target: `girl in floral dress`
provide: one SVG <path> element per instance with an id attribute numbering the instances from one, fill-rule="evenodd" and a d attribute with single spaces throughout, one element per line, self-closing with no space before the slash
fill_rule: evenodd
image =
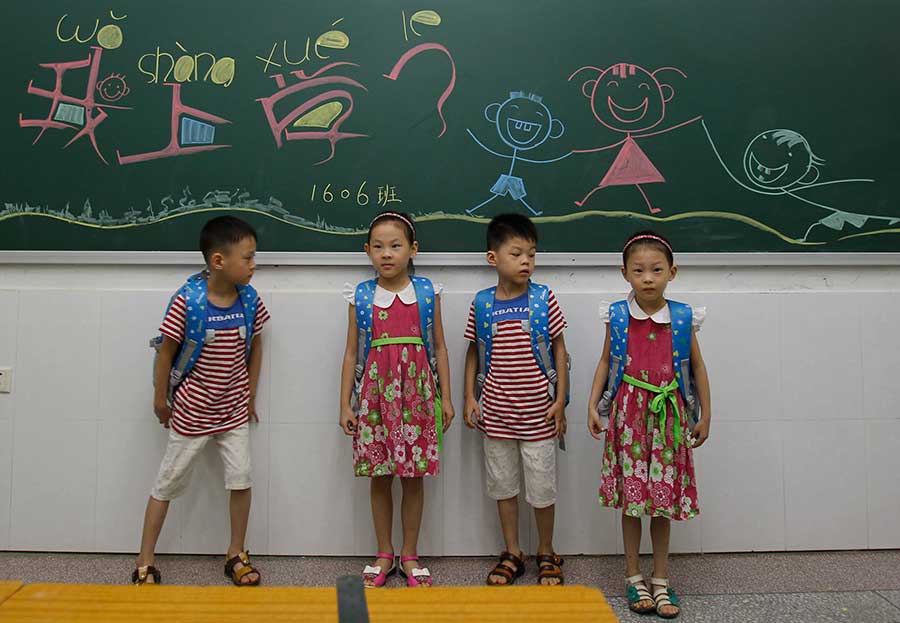
<path id="1" fill-rule="evenodd" d="M 626 301 L 610 304 L 601 302 L 601 314 L 607 326 L 603 351 L 594 379 L 589 404 L 588 423 L 591 434 L 597 439 L 606 430 L 599 503 L 623 510 L 622 523 L 629 607 L 641 614 L 655 612 L 662 618 L 677 618 L 680 609 L 677 597 L 668 584 L 668 551 L 671 520 L 688 520 L 700 514 L 692 450 L 702 445 L 708 436 L 711 416 L 709 384 L 696 333 L 705 317 L 706 308 L 693 308 L 664 298 L 665 289 L 677 272 L 669 242 L 655 232 L 642 232 L 631 237 L 624 248 L 622 274 L 633 288 Z M 649 590 L 640 571 L 641 516 L 650 515 L 654 565 Z M 682 371 L 693 378 L 692 407 L 698 399 L 701 416 L 694 425 L 682 391 Z M 686 345 L 689 331 L 689 353 L 679 352 L 678 342 Z M 600 416 L 609 413 L 608 430 Z M 618 386 L 613 378 L 622 373 Z"/>
<path id="2" fill-rule="evenodd" d="M 432 578 L 429 570 L 420 565 L 416 551 L 424 504 L 423 477 L 438 475 L 441 440 L 453 418 L 448 357 L 441 320 L 440 289 L 425 278 L 411 275 L 412 259 L 418 250 L 412 218 L 403 213 L 383 212 L 371 222 L 365 248 L 378 276 L 355 287 L 346 283 L 343 295 L 350 304 L 346 347 L 342 370 L 340 427 L 352 438 L 355 476 L 371 478 L 370 493 L 374 527 L 378 545 L 374 564 L 365 566 L 363 577 L 366 587 L 384 587 L 388 577 L 398 570 L 409 586 L 431 586 Z M 401 478 L 402 490 L 401 514 L 403 539 L 398 568 L 391 539 L 393 507 L 391 487 L 394 476 Z"/>

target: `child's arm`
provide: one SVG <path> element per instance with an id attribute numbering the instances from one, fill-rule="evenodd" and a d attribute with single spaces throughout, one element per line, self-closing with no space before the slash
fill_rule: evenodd
<path id="1" fill-rule="evenodd" d="M 435 295 L 434 345 L 437 362 L 438 381 L 440 386 L 443 423 L 443 429 L 446 433 L 456 415 L 452 404 L 449 360 L 442 323 L 441 304 L 441 295 Z"/>
<path id="2" fill-rule="evenodd" d="M 481 419 L 481 412 L 476 395 L 475 391 L 478 362 L 478 348 L 476 343 L 469 341 L 466 355 L 464 379 L 464 420 L 467 426 L 474 429 L 477 421 Z"/>
<path id="3" fill-rule="evenodd" d="M 163 336 L 163 341 L 159 348 L 154 367 L 154 411 L 161 424 L 169 429 L 169 421 L 172 415 L 171 408 L 167 402 L 170 377 L 173 362 L 180 344 L 169 336 Z"/>
<path id="4" fill-rule="evenodd" d="M 262 353 L 263 347 L 261 334 L 255 334 L 252 338 L 250 349 L 250 357 L 248 365 L 249 387 L 249 397 L 248 412 L 250 421 L 259 423 L 259 419 L 255 404 L 262 360 Z"/>
<path id="5" fill-rule="evenodd" d="M 588 427 L 591 434 L 595 439 L 600 439 L 600 435 L 604 432 L 604 427 L 598 409 L 598 404 L 606 387 L 608 381 L 609 365 L 609 358 L 611 345 L 610 328 L 607 323 L 603 347 L 600 360 L 596 369 L 588 402 Z"/>
<path id="6" fill-rule="evenodd" d="M 547 414 L 546 421 L 555 421 L 555 434 L 560 437 L 565 435 L 567 427 L 565 413 L 565 401 L 568 383 L 567 353 L 563 334 L 559 333 L 551 342 L 553 351 L 557 375 L 555 399 Z"/>
<path id="7" fill-rule="evenodd" d="M 690 356 L 695 388 L 700 402 L 701 415 L 700 420 L 694 427 L 693 432 L 694 442 L 693 447 L 699 447 L 705 442 L 709 435 L 711 416 L 710 389 L 708 375 L 697 338 L 696 329 L 694 329 L 691 342 L 691 351 Z"/>
<path id="8" fill-rule="evenodd" d="M 342 367 L 340 394 L 340 425 L 346 435 L 353 436 L 356 429 L 357 419 L 350 405 L 351 396 L 355 379 L 355 369 L 359 344 L 355 308 L 350 304 L 348 316 L 348 330 L 344 357 Z"/>

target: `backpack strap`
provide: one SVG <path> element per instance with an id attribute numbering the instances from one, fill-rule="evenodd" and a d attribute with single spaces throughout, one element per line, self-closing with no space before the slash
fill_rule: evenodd
<path id="1" fill-rule="evenodd" d="M 428 278 L 412 275 L 410 277 L 415 290 L 420 321 L 422 338 L 425 344 L 426 353 L 433 375 L 437 376 L 437 363 L 434 346 L 435 293 L 432 282 Z"/>
<path id="2" fill-rule="evenodd" d="M 687 304 L 674 301 L 668 301 L 670 311 L 673 349 L 673 367 L 680 391 L 687 407 L 688 415 L 696 421 L 696 402 L 693 395 L 692 380 L 692 372 L 690 358 L 692 331 L 692 308 Z"/>
<path id="3" fill-rule="evenodd" d="M 615 397 L 617 391 L 621 384 L 624 372 L 627 352 L 628 328 L 630 317 L 627 300 L 623 300 L 610 305 L 609 312 L 610 340 L 610 356 L 607 385 L 611 398 Z"/>
<path id="4" fill-rule="evenodd" d="M 549 287 L 529 281 L 529 312 L 528 329 L 531 335 L 533 353 L 540 368 L 554 389 L 554 398 L 558 379 L 557 375 L 555 357 L 553 353 L 549 322 Z M 566 388 L 565 404 L 568 405 L 570 397 L 571 377 Z M 567 352 L 566 367 L 571 370 L 571 359 Z"/>
<path id="5" fill-rule="evenodd" d="M 475 324 L 478 355 L 478 371 L 476 377 L 476 398 L 479 399 L 490 367 L 492 340 L 497 330 L 496 324 L 492 322 L 492 314 L 496 291 L 496 286 L 479 291 L 476 295 L 474 301 Z"/>
<path id="6" fill-rule="evenodd" d="M 245 341 L 246 359 L 249 365 L 252 342 L 254 335 L 254 328 L 258 310 L 258 303 L 259 299 L 257 291 L 250 284 L 242 285 L 237 287 L 239 298 L 242 304 L 244 316 L 244 325 L 241 329 L 240 334 Z"/>
<path id="7" fill-rule="evenodd" d="M 355 368 L 355 379 L 358 385 L 364 373 L 365 364 L 370 348 L 372 339 L 373 309 L 374 296 L 377 279 L 372 279 L 361 283 L 357 286 L 354 296 L 354 304 L 358 330 L 357 361 Z"/>
<path id="8" fill-rule="evenodd" d="M 529 281 L 528 288 L 529 314 L 528 325 L 522 327 L 527 329 L 531 336 L 533 354 L 542 372 L 548 379 L 551 385 L 555 385 L 557 381 L 557 375 L 554 356 L 552 351 L 549 324 L 549 290 L 548 286 Z"/>

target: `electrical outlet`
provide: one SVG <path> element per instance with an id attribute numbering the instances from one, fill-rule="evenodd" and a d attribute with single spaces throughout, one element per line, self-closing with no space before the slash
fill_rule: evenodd
<path id="1" fill-rule="evenodd" d="M 10 393 L 12 388 L 12 368 L 0 368 L 0 393 Z"/>

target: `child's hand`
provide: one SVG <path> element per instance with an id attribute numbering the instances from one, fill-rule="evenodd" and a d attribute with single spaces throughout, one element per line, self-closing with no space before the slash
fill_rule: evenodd
<path id="1" fill-rule="evenodd" d="M 154 403 L 154 412 L 159 421 L 165 428 L 169 429 L 169 422 L 172 416 L 172 413 L 171 409 L 165 401 L 161 403 Z"/>
<path id="2" fill-rule="evenodd" d="M 555 427 L 555 436 L 562 437 L 566 432 L 567 426 L 565 412 L 565 403 L 560 401 L 555 401 L 551 406 L 544 421 L 549 422 L 554 421 Z"/>
<path id="3" fill-rule="evenodd" d="M 708 439 L 710 423 L 708 418 L 702 418 L 694 427 L 692 432 L 693 442 L 693 447 L 695 448 L 699 447 Z"/>
<path id="4" fill-rule="evenodd" d="M 443 431 L 447 432 L 450 427 L 453 420 L 455 416 L 455 411 L 452 403 L 448 401 L 448 402 L 442 404 L 442 413 Z"/>
<path id="5" fill-rule="evenodd" d="M 249 399 L 248 408 L 249 421 L 253 423 L 259 423 L 259 418 L 255 404 L 255 396 L 251 396 Z"/>
<path id="6" fill-rule="evenodd" d="M 601 441 L 601 436 L 605 431 L 605 427 L 603 426 L 602 419 L 596 406 L 593 406 L 588 408 L 588 427 L 589 431 L 594 438 Z"/>
<path id="7" fill-rule="evenodd" d="M 466 426 L 473 429 L 476 428 L 476 423 L 481 420 L 481 410 L 477 400 L 473 397 L 468 397 L 465 399 L 464 412 L 464 419 Z"/>
<path id="8" fill-rule="evenodd" d="M 357 418 L 352 409 L 348 406 L 341 408 L 340 425 L 346 435 L 351 436 L 355 435 L 357 424 Z"/>

